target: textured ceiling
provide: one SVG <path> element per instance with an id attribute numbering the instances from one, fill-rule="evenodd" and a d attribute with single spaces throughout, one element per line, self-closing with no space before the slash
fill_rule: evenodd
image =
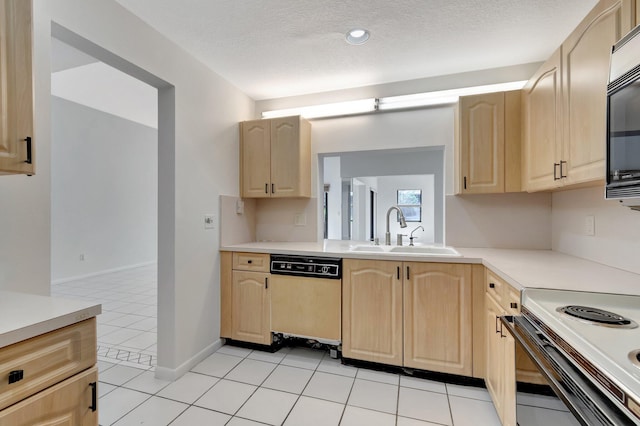
<path id="1" fill-rule="evenodd" d="M 401 81 L 542 61 L 548 57 L 595 4 L 595 0 L 269 0 L 116 0 L 122 5 L 169 38 L 256 100 L 268 99 Z M 348 45 L 344 39 L 346 32 L 355 27 L 365 27 L 372 33 L 369 42 L 359 46 Z"/>

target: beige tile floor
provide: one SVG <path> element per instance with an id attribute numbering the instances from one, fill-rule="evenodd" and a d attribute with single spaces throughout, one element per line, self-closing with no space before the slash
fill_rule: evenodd
<path id="1" fill-rule="evenodd" d="M 284 348 L 275 353 L 270 353 L 225 345 L 173 383 L 154 378 L 156 322 L 156 284 L 155 267 L 145 267 L 82 280 L 54 285 L 52 295 L 96 301 L 103 304 L 103 313 L 98 319 L 99 371 L 99 425 L 208 426 L 225 425 L 234 426 L 269 425 L 302 426 L 423 426 L 427 425 L 476 426 L 491 426 L 500 424 L 486 389 L 444 383 L 343 365 L 323 351 L 300 348 Z M 530 396 L 526 409 L 550 419 L 545 424 L 560 425 L 570 417 L 563 407 L 545 397 Z"/>

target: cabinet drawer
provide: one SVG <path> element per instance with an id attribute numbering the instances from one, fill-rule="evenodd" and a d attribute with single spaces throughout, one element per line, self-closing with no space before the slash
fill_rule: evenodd
<path id="1" fill-rule="evenodd" d="M 499 278 L 489 270 L 487 268 L 486 285 L 486 293 L 492 297 L 500 306 L 504 307 L 505 301 L 506 284 Z"/>
<path id="2" fill-rule="evenodd" d="M 519 315 L 520 311 L 520 292 L 509 285 L 507 285 L 506 288 L 506 298 L 505 296 L 506 305 L 505 307 L 508 315 Z"/>
<path id="3" fill-rule="evenodd" d="M 0 349 L 0 410 L 5 408 L 94 365 L 97 361 L 96 350 L 96 318 L 92 318 Z M 16 376 L 22 375 L 22 379 L 9 384 L 9 375 Z M 20 371 L 23 373 L 11 373 Z"/>
<path id="4" fill-rule="evenodd" d="M 35 425 L 60 426 L 66 425 L 81 426 L 98 426 L 97 389 L 98 373 L 96 366 L 43 391 L 0 412 L 0 426 L 31 426 Z"/>
<path id="5" fill-rule="evenodd" d="M 270 254 L 254 253 L 250 253 L 234 252 L 233 254 L 232 269 L 239 270 L 261 272 L 269 272 Z"/>

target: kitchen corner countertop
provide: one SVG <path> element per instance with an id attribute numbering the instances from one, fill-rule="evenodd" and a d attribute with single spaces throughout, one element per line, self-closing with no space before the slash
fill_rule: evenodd
<path id="1" fill-rule="evenodd" d="M 65 299 L 24 293 L 5 291 L 0 291 L 0 348 L 82 321 L 100 314 L 102 305 L 84 301 Z"/>
<path id="2" fill-rule="evenodd" d="M 402 253 L 352 251 L 352 247 L 370 244 L 366 242 L 327 240 L 319 242 L 259 242 L 240 244 L 221 247 L 221 251 L 235 251 L 303 255 L 331 256 L 345 258 L 381 260 L 414 261 L 483 264 L 515 288 L 519 289 L 530 288 L 540 288 L 636 295 L 640 294 L 640 275 L 580 258 L 549 250 L 492 249 L 486 248 L 465 248 L 453 247 L 462 256 L 434 255 Z"/>

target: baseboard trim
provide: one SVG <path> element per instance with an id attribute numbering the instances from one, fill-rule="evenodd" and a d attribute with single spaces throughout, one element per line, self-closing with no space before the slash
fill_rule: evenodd
<path id="1" fill-rule="evenodd" d="M 224 339 L 219 339 L 211 344 L 176 368 L 174 369 L 158 366 L 155 369 L 155 375 L 156 379 L 174 381 L 181 377 L 199 363 L 205 359 L 210 355 L 222 347 L 224 343 Z"/>
<path id="2" fill-rule="evenodd" d="M 134 269 L 141 267 L 157 264 L 157 261 L 151 261 L 110 269 L 82 275 L 75 276 L 54 280 L 50 281 L 52 285 L 60 284 L 77 280 L 82 279 L 89 278 L 112 273 L 119 272 L 127 270 Z"/>

